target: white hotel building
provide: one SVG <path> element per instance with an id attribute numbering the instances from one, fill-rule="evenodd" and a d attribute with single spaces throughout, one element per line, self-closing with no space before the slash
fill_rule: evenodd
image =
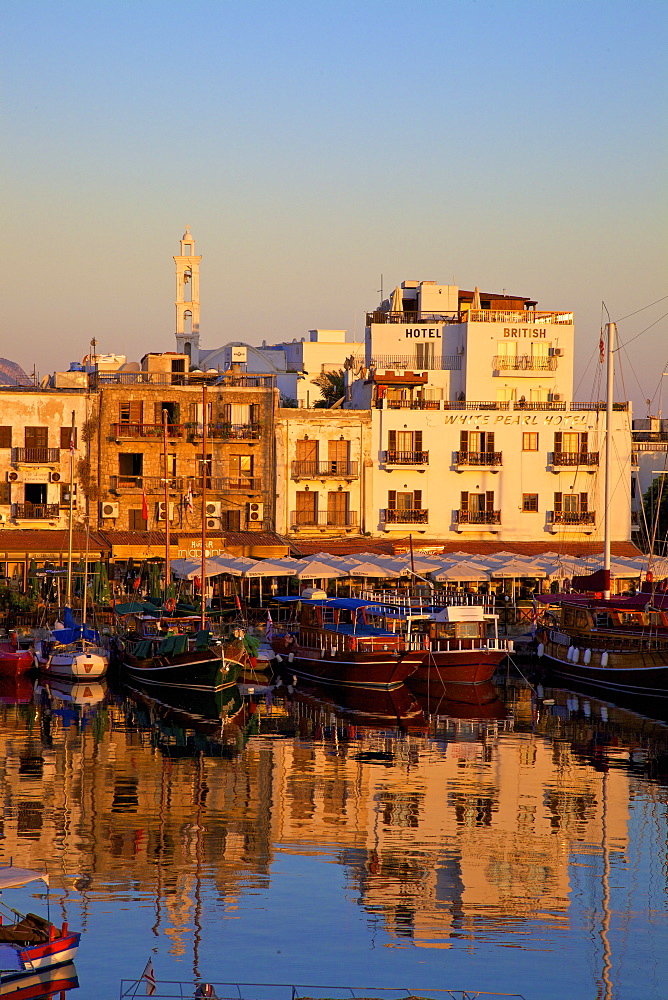
<path id="1" fill-rule="evenodd" d="M 513 296 L 466 292 L 430 281 L 407 281 L 367 319 L 364 368 L 349 388 L 346 408 L 371 410 L 371 461 L 364 469 L 367 479 L 360 530 L 373 535 L 419 535 L 447 541 L 544 542 L 546 549 L 557 548 L 559 540 L 601 542 L 603 535 L 604 448 L 605 405 L 600 402 L 576 402 L 572 400 L 574 343 L 573 313 L 536 311 L 536 301 Z M 630 539 L 631 421 L 630 403 L 615 405 L 612 433 L 612 478 L 611 521 L 613 542 Z"/>

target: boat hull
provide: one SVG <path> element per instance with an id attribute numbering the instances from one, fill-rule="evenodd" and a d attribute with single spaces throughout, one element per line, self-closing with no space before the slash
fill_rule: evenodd
<path id="1" fill-rule="evenodd" d="M 477 685 L 489 683 L 499 665 L 507 655 L 507 649 L 492 649 L 488 651 L 477 649 L 449 651 L 412 651 L 405 654 L 404 660 L 414 665 L 416 670 L 408 676 L 407 685 L 414 693 L 428 695 L 438 686 L 459 685 Z"/>
<path id="2" fill-rule="evenodd" d="M 147 660 L 138 660 L 127 652 L 123 654 L 122 665 L 129 679 L 142 685 L 153 687 L 169 687 L 202 692 L 220 691 L 235 685 L 242 666 L 241 661 L 229 658 L 222 659 L 220 652 L 213 656 L 208 650 L 200 653 L 191 651 L 175 657 L 165 657 L 157 656 Z"/>
<path id="3" fill-rule="evenodd" d="M 414 672 L 416 664 L 405 662 L 402 658 L 387 652 L 369 653 L 336 652 L 329 656 L 325 650 L 321 656 L 319 650 L 306 650 L 298 646 L 278 666 L 281 673 L 289 681 L 292 675 L 330 686 L 364 688 L 374 690 L 392 690 L 402 685 L 408 676 Z M 282 653 L 278 645 L 277 652 Z"/>
<path id="4" fill-rule="evenodd" d="M 602 651 L 592 649 L 590 663 L 583 662 L 585 650 L 580 648 L 578 662 L 568 659 L 568 646 L 549 639 L 543 644 L 543 657 L 553 672 L 563 678 L 595 687 L 600 690 L 655 697 L 664 699 L 668 698 L 668 655 L 657 652 L 608 652 L 608 662 L 605 666 L 601 664 Z"/>
<path id="5" fill-rule="evenodd" d="M 0 643 L 0 676 L 15 676 L 24 673 L 32 668 L 33 664 L 33 657 L 30 650 L 18 648 L 9 643 Z"/>
<path id="6" fill-rule="evenodd" d="M 78 652 L 67 651 L 48 653 L 43 652 L 39 642 L 35 647 L 34 661 L 36 668 L 44 675 L 51 675 L 68 681 L 78 681 L 97 680 L 105 676 L 108 665 L 107 653 L 82 651 Z"/>

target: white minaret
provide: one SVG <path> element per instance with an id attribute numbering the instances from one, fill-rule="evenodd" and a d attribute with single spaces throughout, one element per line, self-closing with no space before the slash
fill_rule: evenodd
<path id="1" fill-rule="evenodd" d="M 190 357 L 191 365 L 197 365 L 199 361 L 199 332 L 200 312 L 199 289 L 199 266 L 202 256 L 195 256 L 195 243 L 188 226 L 181 240 L 181 254 L 174 257 L 176 268 L 176 349 L 178 353 L 185 353 Z"/>

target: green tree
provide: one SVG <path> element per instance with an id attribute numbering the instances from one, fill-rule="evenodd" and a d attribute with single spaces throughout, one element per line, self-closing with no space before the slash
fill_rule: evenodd
<path id="1" fill-rule="evenodd" d="M 314 403 L 314 407 L 325 408 L 329 408 L 345 395 L 344 374 L 343 370 L 323 373 L 316 378 L 312 380 L 312 384 L 316 385 L 320 388 L 322 399 Z"/>
<path id="2" fill-rule="evenodd" d="M 668 537 L 668 477 L 662 476 L 655 479 L 643 496 L 644 517 L 649 535 L 647 542 L 648 550 L 651 544 L 652 535 L 654 535 L 654 552 L 665 554 Z"/>

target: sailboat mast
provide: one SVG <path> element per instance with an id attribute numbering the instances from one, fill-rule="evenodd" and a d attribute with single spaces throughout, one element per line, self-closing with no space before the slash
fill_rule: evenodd
<path id="1" fill-rule="evenodd" d="M 68 546 L 67 581 L 67 593 L 66 598 L 67 606 L 71 608 L 72 598 L 72 561 L 73 539 L 74 507 L 74 469 L 75 431 L 75 411 L 72 412 L 70 435 L 69 505 Z"/>
<path id="2" fill-rule="evenodd" d="M 201 629 L 204 630 L 206 626 L 205 589 L 206 571 L 206 490 L 208 466 L 207 461 L 208 408 L 206 383 L 202 389 L 202 488 L 201 511 Z"/>
<path id="3" fill-rule="evenodd" d="M 606 402 L 605 445 L 604 513 L 604 560 L 605 588 L 603 592 L 604 599 L 610 599 L 611 540 L 610 519 L 611 473 L 614 378 L 614 358 L 616 331 L 616 323 L 608 323 L 606 327 L 607 333 L 607 379 Z"/>
<path id="4" fill-rule="evenodd" d="M 171 574 L 170 555 L 171 538 L 170 535 L 170 520 L 169 499 L 170 495 L 168 471 L 168 455 L 167 451 L 168 443 L 168 424 L 169 414 L 167 409 L 163 407 L 163 466 L 164 488 L 165 530 L 165 600 L 169 597 L 168 589 L 169 590 Z"/>

